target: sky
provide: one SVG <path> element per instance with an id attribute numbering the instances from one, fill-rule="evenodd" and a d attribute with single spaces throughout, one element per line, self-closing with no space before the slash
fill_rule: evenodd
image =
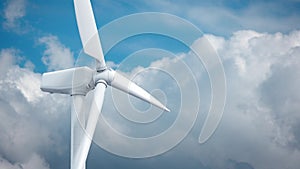
<path id="1" fill-rule="evenodd" d="M 249 0 L 176 1 L 167 0 L 163 1 L 155 0 L 151 1 L 93 0 L 92 3 L 98 28 L 106 41 L 102 41 L 105 51 L 108 65 L 133 78 L 135 82 L 149 90 L 172 109 L 173 114 L 161 114 L 157 121 L 147 125 L 129 122 L 118 111 L 132 110 L 132 104 L 137 110 L 157 113 L 155 109 L 132 98 L 130 104 L 117 108 L 115 104 L 121 97 L 113 90 L 106 90 L 104 104 L 101 117 L 114 128 L 120 132 L 135 137 L 148 137 L 162 132 L 172 125 L 181 111 L 185 114 L 184 119 L 187 124 L 182 124 L 170 141 L 177 138 L 187 125 L 195 122 L 190 130 L 181 142 L 168 151 L 149 158 L 129 158 L 114 154 L 98 145 L 102 143 L 114 147 L 125 146 L 132 147 L 134 143 L 115 138 L 108 130 L 100 131 L 103 123 L 98 123 L 95 139 L 90 151 L 87 162 L 87 168 L 143 168 L 147 169 L 158 168 L 221 169 L 280 169 L 284 168 L 297 169 L 300 165 L 300 95 L 298 88 L 300 80 L 300 0 L 267 0 L 263 1 Z M 61 0 L 43 1 L 33 0 L 2 0 L 0 4 L 0 38 L 0 169 L 59 169 L 70 168 L 70 127 L 71 97 L 64 95 L 43 93 L 40 89 L 42 73 L 73 67 L 80 59 L 82 46 L 80 41 L 72 0 Z M 160 35 L 148 34 L 137 35 L 123 40 L 110 49 L 105 48 L 116 34 L 104 34 L 112 21 L 125 16 L 145 12 L 155 12 L 172 14 L 192 24 L 203 32 L 203 37 L 191 36 L 191 32 L 182 28 L 183 37 L 193 37 L 196 40 L 189 44 L 184 44 L 176 39 Z M 212 94 L 209 72 L 191 49 L 208 50 L 200 45 L 204 36 L 217 53 L 223 66 L 226 79 L 226 103 L 220 124 L 209 140 L 202 144 L 198 142 L 199 133 L 208 114 Z M 130 28 L 146 25 L 142 19 L 132 24 Z M 129 30 L 120 26 L 116 32 L 123 33 Z M 151 29 L 161 29 L 162 25 L 151 25 Z M 143 151 L 151 151 L 154 145 L 144 148 Z M 192 99 L 181 100 L 182 95 Z M 158 147 L 169 143 L 164 140 Z M 175 24 L 166 20 L 166 25 Z M 140 152 L 133 148 L 131 152 Z M 179 107 L 188 103 L 187 107 Z M 198 113 L 196 118 L 193 113 Z"/>

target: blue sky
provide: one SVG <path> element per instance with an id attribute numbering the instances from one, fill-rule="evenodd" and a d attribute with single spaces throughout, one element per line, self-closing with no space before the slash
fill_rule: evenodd
<path id="1" fill-rule="evenodd" d="M 211 96 L 210 91 L 209 77 L 202 64 L 194 58 L 188 47 L 171 38 L 150 34 L 132 37 L 120 43 L 107 53 L 106 59 L 113 67 L 119 64 L 133 53 L 142 49 L 157 48 L 172 52 L 175 57 L 151 56 L 132 63 L 130 73 L 143 72 L 137 80 L 150 90 L 154 86 L 168 93 L 168 103 L 176 109 L 180 103 L 176 98 L 176 84 L 164 82 L 164 76 L 146 71 L 148 65 L 176 72 L 183 78 L 186 72 L 167 66 L 171 64 L 177 65 L 183 61 L 193 72 L 193 76 L 199 88 L 200 98 L 200 113 L 192 130 L 184 140 L 172 150 L 158 156 L 144 159 L 132 159 L 114 155 L 93 144 L 87 163 L 88 168 L 178 168 L 217 169 L 225 168 L 236 169 L 253 168 L 257 169 L 282 168 L 296 169 L 299 165 L 300 149 L 300 123 L 299 108 L 300 96 L 298 90 L 300 83 L 300 0 L 246 0 L 178 1 L 142 0 L 125 1 L 119 0 L 93 0 L 92 2 L 98 28 L 108 24 L 114 20 L 127 15 L 144 12 L 159 12 L 172 14 L 187 20 L 203 31 L 219 55 L 224 66 L 227 83 L 227 100 L 223 118 L 213 137 L 203 145 L 198 144 L 198 137 L 209 106 Z M 39 89 L 41 73 L 72 67 L 82 48 L 76 23 L 73 2 L 69 0 L 38 1 L 34 0 L 3 0 L 0 4 L 1 17 L 0 38 L 0 168 L 10 169 L 31 168 L 60 169 L 69 167 L 69 139 L 70 100 L 68 96 L 44 94 Z M 140 134 L 144 132 L 139 130 L 135 133 L 132 126 L 120 119 L 112 105 L 111 91 L 107 90 L 103 113 L 111 124 L 126 133 Z M 154 127 L 166 127 L 163 122 Z M 119 144 L 117 140 L 107 140 L 114 144 Z M 185 82 L 192 83 L 188 77 Z M 197 47 L 197 41 L 193 44 Z"/>
<path id="2" fill-rule="evenodd" d="M 120 1 L 97 1 L 93 2 L 98 28 L 120 17 L 139 12 L 163 12 L 173 14 L 188 20 L 197 26 L 206 33 L 228 37 L 234 32 L 238 30 L 254 30 L 260 32 L 268 32 L 270 33 L 281 32 L 285 33 L 299 28 L 299 3 L 296 1 L 238 1 L 233 0 L 231 1 L 213 0 L 215 1 L 178 1 L 174 2 L 170 1 L 154 1 L 150 2 L 138 1 L 132 1 L 128 2 Z M 36 40 L 45 35 L 52 35 L 57 36 L 62 44 L 71 49 L 74 53 L 75 58 L 81 49 L 81 43 L 78 34 L 72 1 L 54 1 L 49 2 L 29 1 L 24 2 L 24 16 L 15 19 L 16 25 L 13 27 L 6 28 L 2 26 L 1 32 L 1 36 L 8 41 L 1 41 L 1 47 L 4 48 L 16 47 L 20 49 L 24 55 L 36 65 L 36 71 L 40 72 L 45 71 L 39 59 L 44 49 L 43 45 L 39 45 Z M 1 4 L 1 9 L 5 9 L 9 2 L 5 1 Z M 5 14 L 3 11 L 1 21 L 5 23 Z"/>

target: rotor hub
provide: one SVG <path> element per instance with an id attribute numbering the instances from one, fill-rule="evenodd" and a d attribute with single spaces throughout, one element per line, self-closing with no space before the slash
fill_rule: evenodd
<path id="1" fill-rule="evenodd" d="M 106 86 L 107 84 L 110 85 L 111 85 L 111 83 L 113 80 L 115 76 L 115 71 L 111 69 L 107 69 L 107 68 L 99 72 L 97 69 L 97 72 L 93 77 L 94 82 L 95 86 L 99 83 L 101 82 L 105 82 Z"/>

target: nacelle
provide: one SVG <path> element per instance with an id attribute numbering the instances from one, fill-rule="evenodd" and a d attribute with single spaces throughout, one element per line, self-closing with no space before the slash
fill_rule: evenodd
<path id="1" fill-rule="evenodd" d="M 95 72 L 91 69 L 87 67 L 77 67 L 75 68 L 45 73 L 42 76 L 41 90 L 45 92 L 54 93 L 66 94 L 73 95 L 79 94 L 81 95 L 85 95 L 91 90 L 94 88 L 93 76 Z"/>

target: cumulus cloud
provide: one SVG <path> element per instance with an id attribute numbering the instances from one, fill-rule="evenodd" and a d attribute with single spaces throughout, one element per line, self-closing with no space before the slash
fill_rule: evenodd
<path id="1" fill-rule="evenodd" d="M 300 155 L 299 144 L 300 119 L 299 118 L 299 93 L 296 92 L 299 85 L 299 78 L 300 31 L 294 31 L 287 34 L 279 33 L 270 34 L 247 30 L 235 32 L 230 38 L 219 37 L 212 35 L 205 35 L 210 41 L 218 52 L 223 62 L 227 79 L 227 103 L 223 118 L 219 127 L 211 139 L 204 144 L 199 145 L 197 141 L 201 127 L 201 119 L 195 126 L 190 135 L 177 147 L 161 157 L 167 161 L 165 162 L 175 163 L 175 166 L 187 166 L 179 160 L 186 156 L 190 157 L 195 163 L 202 164 L 211 168 L 258 168 L 262 169 L 275 168 L 284 168 L 286 167 L 295 169 L 300 165 L 297 159 Z M 200 74 L 195 76 L 199 86 L 205 86 L 204 90 L 208 90 L 209 85 L 205 84 L 207 80 L 203 74 L 206 72 L 197 65 L 193 59 L 192 53 L 188 53 L 172 59 L 164 58 L 153 63 L 149 66 L 171 70 L 173 64 L 175 71 L 180 75 L 183 69 L 178 69 L 177 62 L 182 61 L 186 63 L 194 72 L 198 70 Z M 163 91 L 172 90 L 174 95 L 179 88 L 172 88 L 172 85 L 167 84 L 166 78 L 150 71 L 150 73 L 144 76 L 141 74 L 134 79 L 140 84 L 151 90 L 151 88 L 159 88 Z M 113 100 L 110 100 L 105 106 L 103 112 L 105 116 L 109 111 L 108 121 L 119 131 L 129 135 L 133 132 L 138 132 L 140 128 L 128 125 L 111 114 L 117 110 L 110 108 Z M 126 144 L 124 140 L 119 143 L 116 137 L 110 137 L 110 133 L 99 133 L 99 137 L 104 135 L 114 140 L 106 140 L 114 144 L 130 145 L 130 142 Z M 139 67 L 128 73 L 135 74 L 138 72 L 148 72 L 148 68 Z M 201 94 L 204 102 L 209 102 L 209 93 L 204 92 L 202 87 Z M 187 74 L 180 76 L 182 81 L 186 83 L 190 83 L 192 79 L 186 78 Z M 178 99 L 171 98 L 168 102 L 178 106 Z M 146 128 L 141 127 L 143 132 L 152 133 Z M 168 121 L 163 124 L 158 124 L 159 127 L 164 128 Z M 152 130 L 159 130 L 156 125 Z M 176 154 L 183 154 L 179 158 Z M 199 110 L 204 113 L 208 110 Z M 158 166 L 163 167 L 163 164 L 157 164 Z M 151 168 L 149 165 L 144 168 Z M 158 98 L 163 100 L 163 96 Z"/>
<path id="2" fill-rule="evenodd" d="M 271 73 L 269 78 L 262 84 L 260 89 L 262 94 L 261 99 L 270 109 L 273 113 L 274 123 L 278 125 L 277 133 L 273 138 L 278 144 L 282 146 L 300 150 L 300 133 L 299 135 L 300 127 L 300 117 L 299 113 L 300 107 L 299 105 L 300 97 L 299 93 L 297 91 L 300 84 L 299 76 L 300 77 L 299 71 L 300 63 L 299 57 L 300 49 L 299 46 L 289 50 L 289 59 L 282 58 L 278 63 L 274 64 L 271 68 L 272 73 Z"/>
<path id="3" fill-rule="evenodd" d="M 298 137 L 299 127 L 299 118 L 295 102 L 299 102 L 299 94 L 291 92 L 299 82 L 297 78 L 299 59 L 299 51 L 300 43 L 299 39 L 300 31 L 294 31 L 287 34 L 277 33 L 273 34 L 261 33 L 248 30 L 235 32 L 228 40 L 211 35 L 206 36 L 215 46 L 223 60 L 227 77 L 228 86 L 227 105 L 221 125 L 210 143 L 203 145 L 205 151 L 208 151 L 202 157 L 209 154 L 209 148 L 216 151 L 212 154 L 211 158 L 215 159 L 216 155 L 221 158 L 229 158 L 238 161 L 247 162 L 255 168 L 280 168 L 288 166 L 295 169 L 299 164 L 297 157 L 300 153 L 296 145 L 299 145 Z M 213 148 L 209 145 L 212 144 L 217 147 Z M 224 163 L 219 166 L 221 168 Z"/>
<path id="4" fill-rule="evenodd" d="M 50 95 L 41 92 L 39 88 L 41 78 L 41 74 L 32 72 L 32 69 L 22 68 L 15 64 L 18 60 L 17 49 L 1 49 L 0 61 L 8 61 L 5 68 L 1 73 L 0 84 L 0 108 L 0 154 L 1 158 L 0 163 L 1 168 L 39 168 L 43 169 L 49 168 L 49 161 L 53 160 L 58 161 L 57 157 L 61 157 L 63 161 L 68 159 L 65 155 L 69 148 L 68 144 L 64 143 L 69 139 L 69 131 L 65 125 L 69 123 L 69 113 L 70 109 L 67 97 L 64 97 L 60 95 Z M 59 167 L 56 162 L 54 166 Z"/>
<path id="5" fill-rule="evenodd" d="M 38 39 L 40 40 L 38 40 L 40 44 L 45 45 L 46 49 L 44 52 L 42 59 L 43 63 L 47 66 L 48 66 L 48 70 L 58 70 L 66 68 L 69 68 L 73 66 L 74 62 L 73 54 L 70 49 L 64 46 L 59 40 L 56 36 L 50 35 L 49 36 L 45 36 Z"/>
<path id="6" fill-rule="evenodd" d="M 35 168 L 42 169 L 49 169 L 49 166 L 39 155 L 33 154 L 28 162 L 24 163 L 17 163 L 13 164 L 8 161 L 5 159 L 0 158 L 0 168 L 7 169 L 31 169 Z"/>
<path id="7" fill-rule="evenodd" d="M 185 62 L 193 72 L 199 72 L 194 77 L 200 89 L 201 102 L 199 118 L 192 131 L 185 140 L 174 149 L 167 153 L 157 157 L 140 161 L 121 160 L 123 158 L 114 158 L 101 150 L 101 157 L 116 161 L 104 160 L 90 161 L 91 165 L 100 161 L 103 166 L 117 166 L 125 163 L 132 168 L 153 168 L 154 164 L 158 168 L 169 166 L 180 168 L 188 165 L 182 161 L 188 161 L 190 168 L 233 168 L 240 169 L 244 168 L 275 169 L 288 168 L 295 169 L 299 167 L 300 146 L 300 126 L 299 105 L 300 99 L 298 91 L 299 81 L 300 31 L 294 31 L 287 34 L 279 33 L 270 34 L 247 30 L 235 32 L 231 37 L 227 38 L 211 35 L 205 35 L 218 52 L 224 64 L 228 87 L 226 108 L 220 125 L 214 135 L 204 144 L 198 145 L 198 139 L 199 133 L 208 108 L 202 103 L 209 104 L 210 99 L 208 78 L 204 69 L 200 67 L 192 53 L 183 53 L 174 58 L 163 58 L 152 63 L 151 67 L 162 68 L 176 72 L 183 83 L 189 84 L 194 78 L 187 78 L 187 74 L 177 67 L 179 62 Z M 27 68 L 22 68 L 16 65 L 19 55 L 17 49 L 2 49 L 0 57 L 1 71 L 0 82 L 0 117 L 0 168 L 16 168 L 38 166 L 42 168 L 49 168 L 57 164 L 57 160 L 68 158 L 69 126 L 69 114 L 70 110 L 67 97 L 59 95 L 50 95 L 42 93 L 38 90 L 41 75 Z M 113 106 L 114 100 L 109 96 L 113 93 L 107 89 L 103 111 L 103 117 L 117 130 L 133 136 L 147 136 L 147 134 L 158 134 L 154 130 L 162 131 L 174 121 L 176 114 L 164 114 L 169 118 L 161 119 L 163 123 L 152 123 L 150 128 L 130 124 L 125 122 L 115 115 L 116 111 Z M 126 74 L 135 74 L 135 81 L 147 89 L 159 88 L 172 98 L 166 100 L 160 92 L 153 94 L 170 105 L 172 110 L 176 110 L 180 104 L 176 92 L 178 88 L 175 83 L 167 85 L 165 84 L 173 79 L 148 68 L 139 67 Z M 45 57 L 55 61 L 47 61 L 50 70 L 68 67 L 65 65 L 59 65 L 54 57 L 54 49 L 65 51 L 57 38 L 47 37 L 39 41 L 47 46 Z M 96 134 L 101 139 L 106 139 L 110 145 L 118 144 L 129 145 L 106 132 Z M 64 52 L 71 55 L 71 52 Z M 132 101 L 133 106 L 136 101 Z"/>
<path id="8" fill-rule="evenodd" d="M 7 30 L 14 31 L 18 33 L 23 33 L 27 31 L 25 27 L 25 23 L 23 19 L 25 17 L 26 13 L 26 0 L 8 0 L 4 10 L 4 17 L 5 21 L 3 23 L 3 27 Z"/>
<path id="9" fill-rule="evenodd" d="M 16 64 L 18 60 L 19 57 L 20 59 L 19 51 L 13 48 L 9 48 L 7 49 L 2 49 L 0 52 L 0 77 L 6 74 L 7 70 L 12 66 Z"/>

